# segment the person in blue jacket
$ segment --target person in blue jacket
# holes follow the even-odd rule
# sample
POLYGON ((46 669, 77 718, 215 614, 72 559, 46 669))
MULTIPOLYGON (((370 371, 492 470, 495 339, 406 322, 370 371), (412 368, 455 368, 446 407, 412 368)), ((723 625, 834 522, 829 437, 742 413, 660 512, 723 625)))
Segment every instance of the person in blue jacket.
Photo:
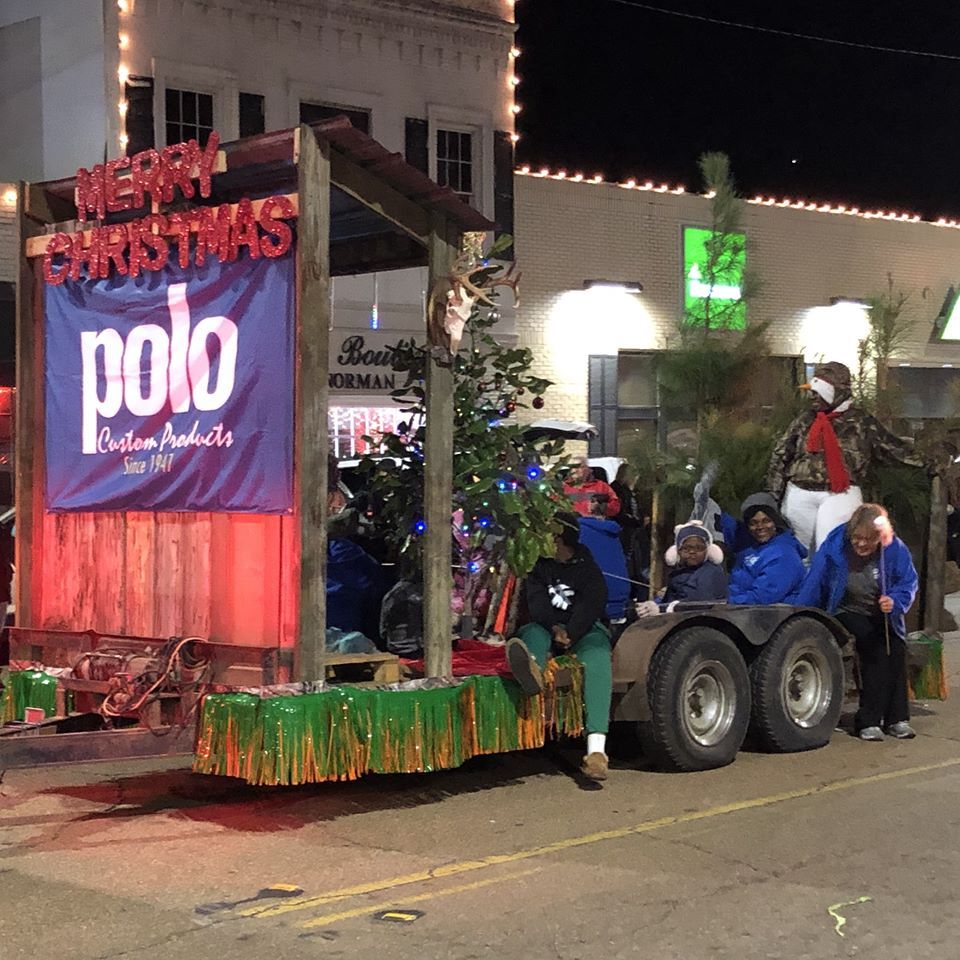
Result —
POLYGON ((612 622, 620 622, 624 620, 630 593, 630 582, 628 578, 626 559, 622 545, 620 523, 606 518, 606 504, 596 497, 590 504, 590 515, 579 518, 580 543, 586 546, 603 573, 607 588, 606 617, 612 622))
POLYGON ((347 632, 359 631, 376 645, 379 640, 380 607, 387 589, 386 579, 380 565, 358 545, 348 539, 332 538, 328 540, 326 588, 326 625, 347 632))
POLYGON ((721 548, 714 543, 710 532, 701 521, 694 520, 677 526, 675 530, 675 543, 665 552, 665 563, 672 569, 668 575, 666 589, 659 603, 653 600, 645 601, 637 605, 637 612, 640 617, 652 616, 660 613, 672 613, 678 604, 689 603, 726 602, 728 579, 723 564, 724 557, 721 548))
POLYGON ((728 602, 737 605, 790 603, 807 572, 803 563, 808 551, 797 539, 780 513, 772 496, 764 492, 747 497, 741 508, 742 522, 738 523, 728 515, 722 515, 724 538, 734 552, 735 560, 730 579, 728 602))
POLYGON ((867 503, 860 506, 846 524, 835 528, 816 552, 809 571, 796 596, 797 605, 816 606, 835 616, 855 638, 861 680, 860 703, 854 726, 862 740, 881 741, 885 731, 897 739, 911 739, 916 735, 909 722, 906 664, 906 634, 905 615, 912 605, 918 589, 918 577, 908 547, 895 535, 886 510, 878 504, 867 503))

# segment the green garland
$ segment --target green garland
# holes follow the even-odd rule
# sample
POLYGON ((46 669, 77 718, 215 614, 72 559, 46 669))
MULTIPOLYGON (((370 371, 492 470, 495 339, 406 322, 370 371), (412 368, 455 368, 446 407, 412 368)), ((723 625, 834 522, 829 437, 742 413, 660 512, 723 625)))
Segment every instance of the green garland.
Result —
POLYGON ((924 634, 910 636, 908 644, 925 648, 926 660, 920 668, 912 668, 909 672, 910 689, 915 699, 922 700, 946 700, 948 692, 943 656, 943 642, 940 637, 924 634))
POLYGON ((56 694, 58 682, 57 678, 38 670, 13 671, 8 675, 7 682, 0 697, 0 722, 23 721, 25 707, 42 708, 45 712, 46 718, 56 716, 56 694))
POLYGON ((195 772, 241 778, 254 785, 287 785, 334 780, 351 780, 367 773, 426 772, 457 767, 474 756, 543 746, 547 734, 578 734, 582 729, 582 670, 573 657, 564 657, 556 664, 569 673, 570 685, 557 688, 554 679, 558 668, 547 670, 547 694, 531 698, 524 696, 515 682, 497 676, 470 677, 458 684, 427 689, 386 690, 344 685, 319 693, 263 699, 251 694, 212 694, 203 700, 194 765, 195 772))

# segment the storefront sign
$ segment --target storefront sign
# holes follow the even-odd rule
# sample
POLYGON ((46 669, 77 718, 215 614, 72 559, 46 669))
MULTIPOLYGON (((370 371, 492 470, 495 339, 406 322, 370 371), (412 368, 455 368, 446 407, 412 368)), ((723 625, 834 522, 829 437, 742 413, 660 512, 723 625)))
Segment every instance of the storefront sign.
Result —
POLYGON ((294 257, 290 254, 278 259, 255 259, 245 254, 235 262, 213 262, 183 269, 173 254, 161 270, 132 279, 69 280, 47 288, 45 302, 46 506, 52 511, 123 510, 283 513, 292 509, 293 432, 294 257))
POLYGON ((746 305, 741 301, 743 278, 746 261, 745 234, 729 234, 722 239, 722 255, 718 257, 713 278, 710 269, 711 254, 709 243, 714 234, 710 229, 695 227, 683 227, 684 298, 684 323, 702 327, 709 317, 711 327, 730 329, 744 329, 746 325, 746 305))
POLYGON ((960 341, 960 297, 952 285, 948 291, 940 314, 934 327, 936 338, 942 341, 960 341))
POLYGON ((396 373, 392 367, 397 346, 412 345, 413 338, 402 338, 395 332, 334 332, 331 348, 329 383, 330 392, 344 394, 371 393, 386 394, 402 385, 404 381, 404 375, 396 373))

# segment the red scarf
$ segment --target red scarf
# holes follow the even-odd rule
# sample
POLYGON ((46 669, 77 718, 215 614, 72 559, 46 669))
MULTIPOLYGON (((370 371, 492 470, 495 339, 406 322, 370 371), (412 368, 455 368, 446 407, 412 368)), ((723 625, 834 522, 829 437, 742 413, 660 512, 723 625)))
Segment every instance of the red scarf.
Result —
POLYGON ((822 411, 817 413, 807 437, 807 450, 811 453, 823 453, 825 460, 831 493, 842 493, 850 487, 850 479, 844 463, 842 451, 832 422, 840 413, 836 412, 827 413, 822 411))

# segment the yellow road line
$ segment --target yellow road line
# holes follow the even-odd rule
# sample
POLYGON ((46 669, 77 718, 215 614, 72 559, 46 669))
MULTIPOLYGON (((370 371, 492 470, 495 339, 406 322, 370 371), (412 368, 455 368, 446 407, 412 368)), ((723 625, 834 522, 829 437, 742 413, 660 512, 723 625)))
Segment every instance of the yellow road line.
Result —
POLYGON ((406 908, 411 904, 469 891, 497 883, 505 882, 527 876, 541 871, 542 867, 537 867, 503 876, 493 877, 456 886, 437 890, 405 898, 401 902, 390 902, 375 904, 313 918, 300 924, 301 928, 309 928, 329 925, 340 921, 381 911, 406 908))
POLYGON ((627 826, 559 840, 539 846, 510 853, 490 855, 476 860, 462 861, 408 874, 338 889, 311 897, 288 899, 274 906, 248 909, 237 912, 243 916, 273 917, 295 911, 303 910, 355 896, 392 889, 411 884, 458 875, 506 863, 512 863, 609 840, 620 839, 661 829, 822 794, 840 792, 860 786, 931 772, 960 765, 960 757, 940 762, 836 781, 822 785, 724 804, 703 810, 658 818, 627 826))

